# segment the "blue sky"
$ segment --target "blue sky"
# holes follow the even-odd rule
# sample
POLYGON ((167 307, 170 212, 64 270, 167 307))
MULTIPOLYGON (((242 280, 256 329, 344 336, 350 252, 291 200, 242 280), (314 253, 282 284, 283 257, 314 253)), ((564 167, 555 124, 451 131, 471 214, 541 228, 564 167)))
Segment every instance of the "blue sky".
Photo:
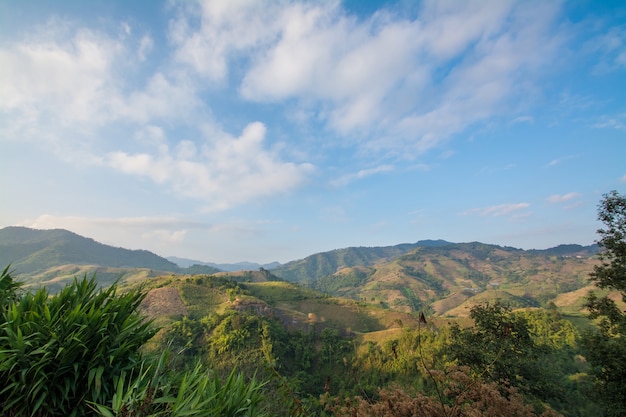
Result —
POLYGON ((597 238, 596 207, 603 194, 611 190, 626 191, 626 4, 616 1, 394 1, 390 2, 330 1, 21 1, 0 0, 0 226, 19 225, 43 229, 64 228, 111 245, 213 262, 288 262, 317 252, 352 246, 383 246, 428 239, 483 242, 522 248, 546 248, 565 243, 592 244, 597 238))

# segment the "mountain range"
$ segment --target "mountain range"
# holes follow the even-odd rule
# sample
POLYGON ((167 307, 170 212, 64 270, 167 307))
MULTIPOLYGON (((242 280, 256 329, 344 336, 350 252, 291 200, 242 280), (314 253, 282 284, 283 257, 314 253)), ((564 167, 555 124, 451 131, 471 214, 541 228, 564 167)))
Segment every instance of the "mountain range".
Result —
POLYGON ((0 265, 8 265, 20 279, 30 285, 44 285, 54 291, 78 275, 95 273, 103 286, 120 279, 127 282, 140 281, 166 275, 223 275, 251 280, 250 272, 235 272, 239 270, 260 270, 265 273, 253 275, 255 280, 267 278, 289 281, 333 296, 347 298, 399 311, 409 312, 427 309, 437 315, 463 315, 469 305, 495 298, 506 299, 510 305, 524 307, 541 306, 550 303, 576 311, 582 308, 580 300, 590 288, 588 276, 597 262, 598 246, 564 245, 544 250, 525 250, 476 242, 454 243, 441 240, 428 240, 383 247, 351 247, 319 253, 281 265, 277 263, 262 265, 252 263, 220 264, 177 258, 164 258, 146 250, 131 250, 105 245, 66 230, 38 230, 21 227, 0 228, 0 265))
POLYGON ((274 262, 265 264, 261 264, 252 262, 222 263, 217 263, 207 262, 191 259, 172 256, 168 256, 166 259, 176 264, 180 267, 186 268, 195 265, 200 265, 209 266, 217 269, 223 271, 255 270, 260 268, 269 269, 273 269, 282 265, 278 262, 274 262))

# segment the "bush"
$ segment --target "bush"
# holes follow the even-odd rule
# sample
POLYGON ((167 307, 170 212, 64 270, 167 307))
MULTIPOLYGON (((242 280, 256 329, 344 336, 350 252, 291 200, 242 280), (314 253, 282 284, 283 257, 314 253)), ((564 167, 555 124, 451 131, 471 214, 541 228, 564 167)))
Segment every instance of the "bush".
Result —
MULTIPOLYGON (((137 290, 118 296, 115 285, 105 290, 98 290, 95 277, 89 279, 85 277, 81 280, 76 279, 59 293, 51 297, 45 289, 17 297, 9 293, 4 293, 0 324, 0 409, 5 416, 78 416, 89 415, 93 410, 87 405, 87 401, 102 402, 111 397, 115 389, 114 382, 122 373, 132 370, 140 360, 139 348, 154 334, 150 326, 136 311, 144 296, 137 290)), ((5 272, 1 280, 12 281, 9 274, 5 272)))
POLYGON ((0 276, 0 415, 8 417, 25 416, 49 417, 62 416, 162 416, 166 417, 189 416, 261 416, 261 389, 265 384, 254 379, 247 381, 233 370, 223 382, 215 374, 198 363, 193 369, 182 372, 166 369, 168 352, 164 351, 158 358, 141 356, 141 347, 156 333, 150 324, 136 310, 146 295, 140 290, 119 294, 115 285, 107 289, 98 289, 96 278, 76 280, 56 295, 50 296, 44 288, 34 293, 19 294, 20 284, 14 281, 7 267, 0 276))
MULTIPOLYGON (((444 396, 441 401, 419 392, 411 395, 399 387, 393 387, 380 390, 378 399, 371 401, 358 397, 342 401, 330 401, 327 405, 327 409, 337 417, 364 416, 388 417, 405 416, 436 417, 469 417, 500 416, 533 417, 537 416, 530 405, 524 404, 524 399, 515 388, 501 384, 473 379, 468 367, 456 367, 449 369, 445 373, 438 371, 433 372, 434 377, 443 388, 444 396)), ((561 416, 552 410, 547 410, 540 416, 545 417, 556 417, 561 416)))

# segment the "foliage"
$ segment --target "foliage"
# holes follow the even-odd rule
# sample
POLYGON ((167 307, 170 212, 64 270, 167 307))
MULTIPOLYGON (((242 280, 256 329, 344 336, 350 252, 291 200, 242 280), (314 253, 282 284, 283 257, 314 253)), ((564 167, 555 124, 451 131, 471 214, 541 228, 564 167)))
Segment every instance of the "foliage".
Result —
POLYGON ((370 275, 370 273, 363 270, 353 269, 349 271, 322 277, 312 281, 311 286, 316 290, 331 294, 339 292, 339 291, 351 288, 357 288, 366 282, 370 275))
MULTIPOLYGON (((398 387, 391 387, 380 391, 378 400, 371 401, 358 397, 341 402, 339 401, 331 402, 326 406, 337 417, 366 416, 387 417, 414 416, 427 417, 470 417, 493 416, 531 417, 536 415, 531 407, 525 404, 522 396, 513 387, 492 382, 478 381, 471 377, 469 368, 457 367, 444 372, 433 372, 438 383, 443 387, 445 396, 443 404, 435 398, 419 392, 412 395, 398 387)), ((548 409, 541 415, 545 417, 560 415, 548 409)))
POLYGON ((601 288, 611 288, 621 292, 626 298, 626 196, 621 195, 615 191, 605 194, 598 208, 598 219, 605 224, 606 229, 599 229, 598 234, 602 237, 597 243, 601 249, 600 258, 603 261, 601 265, 595 267, 594 271, 591 275, 591 279, 601 288))
MULTIPOLYGON (((320 405, 319 395, 327 401, 358 396, 369 401, 377 401, 380 397, 379 388, 395 386, 406 393, 420 392, 424 396, 437 398, 439 388, 428 373, 447 375, 455 362, 462 363, 453 351, 477 355, 478 361, 469 368, 476 384, 503 383, 501 378, 511 378, 508 383, 539 415, 548 405, 569 417, 599 414, 594 402, 586 400, 581 395, 588 387, 584 360, 575 360, 579 352, 576 345, 577 329, 568 321, 563 319, 554 306, 550 309, 514 310, 499 303, 490 303, 487 312, 475 312, 474 327, 424 325, 421 329, 412 326, 419 320, 396 320, 397 327, 383 331, 353 334, 335 320, 318 321, 294 327, 290 316, 285 315, 284 307, 303 296, 306 291, 287 283, 254 282, 250 283, 218 282, 215 277, 202 277, 201 285, 220 291, 240 289, 241 294, 224 309, 216 310, 206 316, 186 317, 172 324, 162 338, 162 343, 170 342, 173 349, 182 353, 172 363, 180 365, 200 358, 224 379, 234 367, 249 376, 255 374, 269 383, 263 387, 263 393, 275 400, 265 408, 272 415, 326 415, 320 405), (484 339, 468 337, 483 329, 484 339), (500 354, 499 346, 506 346, 500 354)), ((446 396, 445 404, 452 407, 454 398, 446 396)), ((499 394, 507 398, 507 390, 499 394)), ((439 319, 439 324, 449 321, 439 319)))
MULTIPOLYGON (((591 365, 591 373, 595 379, 595 393, 605 406, 606 415, 617 416, 626 415, 626 315, 618 307, 614 301, 606 296, 600 297, 591 292, 587 300, 587 306, 590 312, 590 318, 598 320, 598 331, 589 331, 584 334, 582 345, 585 356, 591 365)), ((595 267, 589 278, 599 287, 620 291, 623 301, 626 301, 626 197, 614 191, 604 195, 598 207, 598 218, 607 228, 597 230, 601 238, 597 243, 602 250, 600 254, 601 264, 595 267)))
POLYGON ((560 370, 546 366, 551 361, 547 359, 553 351, 552 345, 572 341, 572 335, 558 336, 559 326, 573 331, 569 324, 557 321, 559 325, 550 325, 546 317, 535 317, 531 314, 517 314, 508 307, 497 302, 492 304, 479 305, 472 308, 471 317, 475 323, 473 328, 463 329, 456 325, 452 327, 451 342, 446 348, 447 354, 461 365, 469 366, 475 374, 482 378, 495 382, 505 381, 533 399, 558 403, 564 401, 559 379, 556 375, 560 370), (550 326, 554 328, 540 339, 533 334, 532 328, 527 318, 532 318, 535 329, 550 326))
POLYGON ((342 268, 358 266, 371 266, 384 259, 398 257, 412 249, 416 248, 419 244, 400 244, 400 245, 381 247, 352 247, 325 252, 311 255, 302 260, 290 262, 272 270, 276 275, 289 281, 308 283, 322 277, 330 276, 342 268))
POLYGON ((19 297, 19 292, 22 286, 22 284, 14 280, 10 271, 10 265, 7 265, 0 275, 0 306, 3 311, 13 302, 15 302, 19 297))
POLYGON ((92 407, 103 417, 120 417, 124 416, 141 417, 151 417, 162 416, 166 417, 191 416, 203 417, 218 416, 230 417, 247 416, 261 417, 266 415, 258 409, 261 402, 261 389, 265 385, 254 380, 246 381, 242 375, 233 370, 223 382, 217 376, 198 363, 190 370, 180 373, 168 372, 164 367, 166 355, 161 355, 160 360, 149 365, 145 361, 136 373, 122 373, 116 380, 116 388, 109 405, 96 403, 92 403, 92 407))
MULTIPOLYGON (((155 334, 151 324, 138 314, 137 309, 144 297, 140 288, 118 295, 116 285, 106 289, 98 289, 96 278, 76 280, 56 295, 50 296, 45 289, 32 293, 18 294, 19 284, 14 281, 6 268, 0 277, 1 313, 0 320, 0 414, 4 416, 34 416, 41 417, 64 416, 196 416, 264 416, 262 409, 262 392, 265 382, 258 382, 254 377, 247 379, 233 367, 225 378, 221 378, 198 362, 195 367, 179 371, 170 366, 176 361, 166 360, 169 350, 165 349, 158 359, 142 356, 143 345, 155 334)), ((177 332, 189 336, 194 335, 199 327, 189 327, 194 321, 183 321, 177 332)))
POLYGON ((140 359, 139 348, 154 334, 148 322, 135 312, 144 296, 139 292, 131 292, 121 295, 117 294, 115 285, 105 290, 97 290, 96 278, 85 279, 76 280, 56 295, 50 297, 45 289, 26 294, 6 306, 0 317, 0 408, 5 415, 83 416, 90 413, 85 401, 103 402, 114 393, 114 382, 121 373, 131 371, 140 359))

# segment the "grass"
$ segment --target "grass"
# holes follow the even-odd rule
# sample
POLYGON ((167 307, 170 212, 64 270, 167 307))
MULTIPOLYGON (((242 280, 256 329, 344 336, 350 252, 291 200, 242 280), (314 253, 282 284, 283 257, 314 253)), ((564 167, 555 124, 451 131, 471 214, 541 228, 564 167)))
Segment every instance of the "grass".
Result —
POLYGON ((183 281, 179 281, 178 287, 181 298, 187 307, 190 318, 200 318, 205 316, 212 312, 222 313, 225 307, 228 302, 228 298, 219 288, 211 288, 207 286, 183 281))
POLYGON ((273 305, 279 302, 286 302, 297 301, 307 299, 313 299, 326 298, 327 296, 321 293, 295 285, 290 283, 277 281, 271 281, 269 282, 251 282, 243 284, 243 287, 250 292, 252 296, 256 297, 261 299, 270 305, 273 305))
POLYGON ((588 329, 593 327, 593 323, 583 314, 566 314, 562 314, 563 319, 570 321, 578 330, 580 333, 588 329))

